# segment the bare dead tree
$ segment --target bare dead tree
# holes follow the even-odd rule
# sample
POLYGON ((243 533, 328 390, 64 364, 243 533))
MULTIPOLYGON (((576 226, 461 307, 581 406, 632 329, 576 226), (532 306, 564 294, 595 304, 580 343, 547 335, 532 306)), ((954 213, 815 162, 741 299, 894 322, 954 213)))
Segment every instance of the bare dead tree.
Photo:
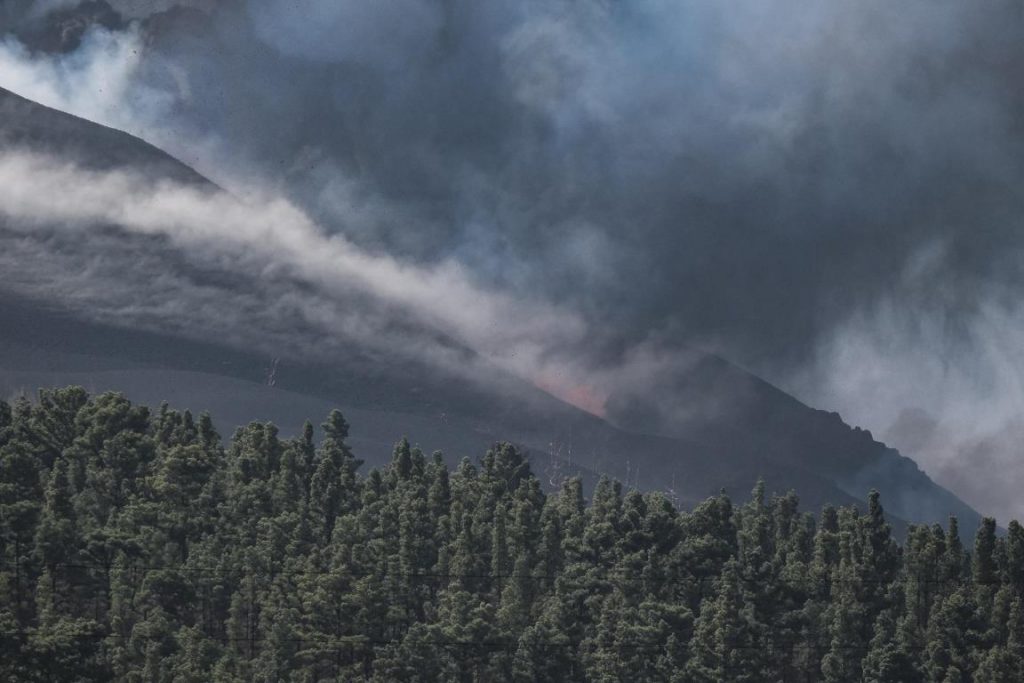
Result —
POLYGON ((561 457, 562 444, 555 441, 549 442, 549 461, 545 470, 548 482, 552 489, 560 489, 567 477, 563 468, 563 461, 561 457))
POLYGON ((670 486, 666 490, 666 494, 675 509, 679 509, 679 496, 675 484, 675 473, 673 472, 671 479, 670 486))
POLYGON ((269 367, 265 369, 265 382, 268 387, 274 387, 276 384, 276 374, 279 362, 279 358, 273 358, 269 367))

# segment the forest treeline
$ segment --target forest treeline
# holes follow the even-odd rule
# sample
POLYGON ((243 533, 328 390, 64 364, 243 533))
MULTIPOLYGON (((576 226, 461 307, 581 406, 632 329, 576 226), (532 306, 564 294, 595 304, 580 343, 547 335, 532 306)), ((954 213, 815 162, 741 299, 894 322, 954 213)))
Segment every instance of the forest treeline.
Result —
POLYGON ((1023 681, 1024 677, 1024 528, 1012 522, 1003 536, 987 518, 967 549, 956 526, 912 526, 902 546, 893 539, 876 492, 863 512, 851 507, 802 513, 795 493, 767 498, 761 484, 741 506, 718 494, 689 511, 677 511, 663 494, 627 491, 603 478, 587 502, 579 479, 567 479, 559 492, 546 494, 522 453, 506 443, 450 471, 438 453, 428 457, 402 439, 389 466, 364 473, 346 442, 349 427, 339 412, 329 414, 318 441, 308 423, 298 438, 284 440, 272 424, 250 423, 223 443, 207 416, 133 405, 116 393, 91 397, 79 388, 40 391, 39 400, 0 403, 0 679, 14 681, 732 681, 1023 681))

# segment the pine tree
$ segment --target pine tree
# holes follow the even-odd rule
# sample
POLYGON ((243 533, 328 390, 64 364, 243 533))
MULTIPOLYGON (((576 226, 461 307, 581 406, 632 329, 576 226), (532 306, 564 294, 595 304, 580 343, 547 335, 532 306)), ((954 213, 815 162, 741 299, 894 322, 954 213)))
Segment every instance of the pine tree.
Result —
POLYGON ((334 409, 322 426, 325 437, 316 456, 317 465, 310 482, 310 510, 321 539, 330 540, 337 515, 354 510, 359 493, 355 474, 363 462, 355 458, 345 442, 350 428, 340 412, 334 409))
POLYGON ((832 600, 826 615, 829 639, 829 648, 821 663, 822 679, 828 683, 856 680, 861 676, 861 659, 867 645, 864 640, 867 605, 861 603, 858 597, 861 587, 861 578, 858 571, 855 544, 852 527, 857 521, 857 517, 848 514, 846 528, 841 525, 840 538, 840 561, 832 580, 832 600))
POLYGON ((972 575, 975 586, 993 588, 998 582, 998 567, 995 555, 996 549, 996 521, 992 518, 984 518, 979 528, 975 539, 974 552, 972 556, 972 575))
POLYGON ((68 477, 68 466, 65 460, 58 458, 50 474, 35 540, 35 546, 41 562, 52 569, 74 558, 76 542, 76 520, 73 502, 73 494, 68 477))
POLYGON ((688 678, 696 683, 728 680, 733 681, 763 681, 770 677, 764 656, 764 631, 754 618, 752 606, 746 603, 740 583, 739 568, 735 561, 730 561, 725 566, 714 598, 705 602, 696 624, 687 671, 688 678))
POLYGON ((863 683, 911 683, 924 680, 916 654, 916 644, 913 639, 913 628, 907 618, 895 619, 892 611, 886 610, 880 614, 874 625, 873 636, 863 663, 863 683))

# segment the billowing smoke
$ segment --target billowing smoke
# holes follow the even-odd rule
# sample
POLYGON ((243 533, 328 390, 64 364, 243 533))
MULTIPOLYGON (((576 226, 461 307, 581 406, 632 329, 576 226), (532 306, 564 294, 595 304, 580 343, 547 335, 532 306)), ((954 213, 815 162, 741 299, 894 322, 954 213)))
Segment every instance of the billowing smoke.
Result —
POLYGON ((1015 273, 998 273, 999 266, 1018 269, 1023 255, 1018 249, 992 260, 993 277, 982 284, 950 279, 948 260, 956 257, 947 243, 937 242, 926 247, 908 264, 896 289, 872 305, 858 310, 821 340, 817 355, 793 383, 826 407, 841 411, 847 419, 874 427, 878 437, 923 461, 932 475, 978 509, 1019 518, 1024 516, 1024 504, 1018 494, 1024 482, 1024 374, 1024 310, 1015 273))
MULTIPOLYGON (((558 374, 551 348, 572 348, 596 334, 601 357, 564 372, 630 384, 618 369, 629 359, 636 388, 663 368, 664 349, 687 345, 717 350, 821 407, 833 408, 890 440, 984 509, 1008 509, 1012 492, 980 493, 1011 464, 1020 406, 1021 266, 1024 166, 1024 18, 1018 1, 1000 0, 975 6, 949 0, 722 1, 610 0, 384 0, 372 3, 331 0, 234 0, 230 2, 111 3, 123 23, 78 27, 79 37, 60 50, 41 48, 40 10, 7 14, 10 34, 0 48, 0 86, 138 134, 195 166, 238 195, 285 194, 296 212, 360 254, 381 254, 426 273, 456 272, 466 291, 488 292, 506 305, 529 301, 568 320, 568 341, 531 329, 530 373, 558 374)), ((457 336, 499 356, 467 325, 457 336)))
POLYGON ((207 340, 242 335, 236 342, 245 343, 291 317, 300 316, 308 331, 263 339, 293 351, 325 355, 333 349, 321 339, 419 356, 472 378, 485 363, 467 365, 466 349, 482 356, 485 362, 529 379, 545 381, 558 394, 566 384, 551 380, 545 366, 572 367, 567 357, 560 357, 557 349, 581 349, 588 335, 585 322, 572 312, 478 288, 468 279, 462 266, 452 260, 424 268, 362 251, 340 234, 327 235, 295 206, 279 198, 239 200, 218 189, 191 187, 163 180, 153 181, 134 171, 92 171, 30 152, 8 151, 0 155, 1 215, 8 231, 29 238, 8 244, 1 259, 10 286, 20 284, 23 293, 34 294, 47 283, 56 283, 61 299, 74 301, 108 318, 143 326, 150 320, 178 319, 194 337, 199 329, 207 340), (219 273, 218 279, 181 278, 172 260, 176 252, 185 256, 189 266, 219 273), (70 269, 62 260, 61 242, 73 244, 70 269), (234 286, 223 286, 224 276, 239 278, 234 286), (448 334, 449 341, 432 337, 437 330, 448 334), (97 226, 118 226, 113 232, 97 231, 97 226), (50 257, 30 253, 34 249, 53 253, 50 257), (158 239, 139 242, 138 236, 158 239))

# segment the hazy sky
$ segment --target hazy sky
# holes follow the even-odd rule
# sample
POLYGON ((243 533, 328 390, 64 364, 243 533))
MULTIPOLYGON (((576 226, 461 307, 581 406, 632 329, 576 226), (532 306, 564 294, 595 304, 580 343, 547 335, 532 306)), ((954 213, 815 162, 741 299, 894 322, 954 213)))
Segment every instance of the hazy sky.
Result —
MULTIPOLYGON (((535 366, 548 365, 553 347, 574 347, 580 334, 600 334, 601 368, 685 344, 718 351, 820 407, 833 409, 891 441, 971 500, 1012 500, 1024 482, 1019 447, 1024 409, 1024 260, 1024 16, 1018 1, 742 0, 516 0, 263 0, 183 3, 190 11, 171 10, 175 2, 119 3, 79 40, 46 43, 47 28, 77 2, 7 2, 0 14, 7 36, 0 45, 0 85, 50 105, 139 134, 193 165, 239 196, 283 196, 321 240, 335 232, 358 257, 414 266, 418 273, 457 273, 458 289, 515 308, 547 311, 566 326, 551 338, 529 331, 535 366), (966 473, 1007 471, 997 477, 966 473)), ((479 326, 466 323, 462 339, 474 345, 494 344, 479 326)), ((551 322, 520 311, 509 318, 519 324, 551 322)), ((457 304, 445 322, 459 326, 457 304)))

